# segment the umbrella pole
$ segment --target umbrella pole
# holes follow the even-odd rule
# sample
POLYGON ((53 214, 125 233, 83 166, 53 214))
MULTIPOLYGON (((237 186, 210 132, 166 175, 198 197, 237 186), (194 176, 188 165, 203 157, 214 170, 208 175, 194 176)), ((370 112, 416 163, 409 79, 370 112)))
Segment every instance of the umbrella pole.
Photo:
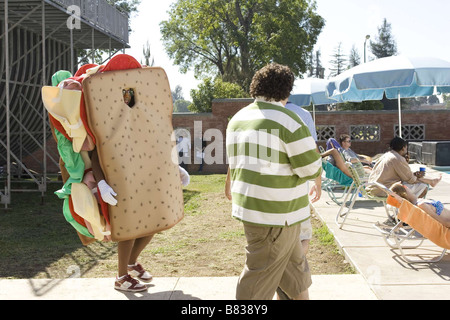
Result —
POLYGON ((402 138, 402 129, 401 112, 401 103, 400 90, 398 93, 398 105, 399 121, 399 137, 402 138))
POLYGON ((316 123, 315 112, 315 104, 313 104, 313 115, 314 127, 316 123))

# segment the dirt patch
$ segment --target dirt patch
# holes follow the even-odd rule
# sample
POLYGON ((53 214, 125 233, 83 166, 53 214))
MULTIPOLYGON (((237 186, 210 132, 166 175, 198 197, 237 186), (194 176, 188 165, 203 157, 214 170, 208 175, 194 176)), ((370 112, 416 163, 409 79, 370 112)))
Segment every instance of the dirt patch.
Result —
MULTIPOLYGON (((197 176, 193 174, 189 187, 184 189, 185 209, 185 218, 172 229, 155 235, 153 240, 141 254, 139 262, 156 277, 167 277, 238 276, 244 267, 246 242, 241 222, 231 218, 231 203, 223 196, 224 175, 197 176)), ((35 226, 37 222, 29 219, 35 217, 34 208, 30 206, 22 208, 18 206, 13 210, 2 217, 0 228, 4 235, 8 232, 17 235, 7 243, 8 237, 0 236, 0 240, 4 241, 4 245, 0 248, 0 253, 6 258, 0 260, 0 278, 51 278, 82 277, 115 277, 117 273, 117 243, 96 242, 86 247, 82 246, 74 230, 64 219, 61 212, 61 202, 58 198, 54 203, 49 201, 42 210, 41 215, 35 220, 52 221, 44 232, 35 226), (30 238, 31 230, 37 234, 30 238), (29 220, 29 229, 25 227, 29 220)), ((317 218, 313 217, 312 222, 314 233, 307 256, 312 274, 332 274, 355 273, 340 253, 327 229, 317 218)))

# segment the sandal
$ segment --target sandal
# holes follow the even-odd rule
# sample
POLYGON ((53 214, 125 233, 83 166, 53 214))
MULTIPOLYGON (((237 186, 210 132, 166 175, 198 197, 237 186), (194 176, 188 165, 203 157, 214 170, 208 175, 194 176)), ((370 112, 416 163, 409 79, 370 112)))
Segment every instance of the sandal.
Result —
POLYGON ((133 265, 128 265, 128 271, 131 276, 135 278, 137 278, 141 281, 148 283, 152 281, 152 275, 143 268, 141 264, 137 263, 133 265))
POLYGON ((114 289, 121 291, 134 292, 139 292, 147 290, 147 287, 144 285, 139 283, 139 281, 133 278, 129 275, 128 274, 120 278, 116 278, 114 289))

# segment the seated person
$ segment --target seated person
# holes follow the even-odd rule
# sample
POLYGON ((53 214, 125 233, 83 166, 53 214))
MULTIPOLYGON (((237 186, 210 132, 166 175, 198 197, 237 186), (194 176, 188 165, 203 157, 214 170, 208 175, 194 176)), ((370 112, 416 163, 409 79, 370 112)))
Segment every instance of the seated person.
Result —
MULTIPOLYGON (((338 150, 334 148, 332 148, 322 153, 321 156, 323 158, 330 157, 327 163, 331 165, 332 166, 336 167, 342 171, 345 175, 351 178, 352 178, 351 172, 349 170, 341 156, 338 150), (332 160, 330 158, 331 158, 335 161, 330 161, 332 160)), ((326 166, 323 170, 327 170, 327 168, 332 168, 327 165, 326 166)), ((332 180, 334 180, 338 180, 334 179, 332 180)))
MULTIPOLYGON (((389 188, 396 182, 400 182, 405 185, 418 197, 424 197, 430 184, 433 187, 438 184, 442 177, 431 179, 412 172, 410 167, 405 158, 408 152, 407 148, 408 148, 407 142, 401 138, 397 137, 391 140, 390 145, 391 150, 386 153, 378 160, 370 174, 368 182, 377 182, 389 188)), ((371 195, 381 197, 385 196, 384 192, 377 187, 369 185, 366 189, 371 195)))
POLYGON ((370 158, 368 160, 366 156, 359 155, 353 151, 350 147, 352 142, 351 139, 350 135, 346 134, 342 134, 340 137, 339 141, 341 146, 342 146, 342 150, 341 151, 346 161, 353 163, 357 162, 358 160, 365 166, 372 168, 373 166, 372 162, 370 158))
POLYGON ((430 216, 441 223, 443 225, 448 228, 450 228, 450 209, 444 208, 443 204, 439 201, 427 199, 420 199, 407 187, 398 182, 389 189, 395 193, 390 194, 400 203, 405 199, 417 206, 427 213, 430 216))

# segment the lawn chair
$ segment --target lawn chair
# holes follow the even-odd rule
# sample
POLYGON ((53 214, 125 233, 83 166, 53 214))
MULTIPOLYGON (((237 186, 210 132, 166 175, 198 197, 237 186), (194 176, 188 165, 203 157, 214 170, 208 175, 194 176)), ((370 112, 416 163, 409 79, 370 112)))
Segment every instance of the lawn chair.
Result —
MULTIPOLYGON (((354 194, 367 200, 372 200, 382 203, 387 214, 388 218, 392 218, 392 216, 386 202, 387 198, 385 197, 379 197, 373 196, 366 191, 366 186, 373 184, 368 182, 368 177, 361 162, 357 162, 352 164, 347 161, 347 165, 352 175, 354 183, 354 194)), ((353 196, 349 206, 346 206, 348 197, 350 196, 350 192, 347 192, 342 203, 339 211, 335 219, 336 223, 341 230, 349 215, 352 211, 357 197, 353 196)))
MULTIPOLYGON (((387 199, 387 203, 399 209, 396 218, 398 223, 394 226, 387 226, 377 222, 374 226, 381 234, 384 240, 389 247, 399 250, 403 260, 408 263, 434 263, 440 261, 444 256, 447 250, 450 249, 450 229, 444 226, 439 222, 430 216, 420 208, 405 200, 400 204, 396 199, 389 195, 387 199), (427 259, 420 258, 416 259, 412 259, 407 256, 404 249, 414 249, 420 247, 426 238, 443 249, 439 256, 427 259), (416 243, 413 245, 410 243, 416 243)), ((382 186, 377 186, 388 194, 390 190, 382 186)))
MULTIPOLYGON (((322 157, 322 167, 325 174, 324 179, 322 183, 322 190, 326 191, 332 201, 339 205, 343 204, 340 200, 349 192, 353 190, 353 186, 354 184, 352 179, 344 175, 340 169, 330 164, 322 157), (344 191, 339 196, 335 191, 339 189, 344 191)), ((320 153, 326 152, 325 151, 322 146, 319 146, 320 153)), ((352 200, 355 193, 353 191, 350 201, 352 200)))

